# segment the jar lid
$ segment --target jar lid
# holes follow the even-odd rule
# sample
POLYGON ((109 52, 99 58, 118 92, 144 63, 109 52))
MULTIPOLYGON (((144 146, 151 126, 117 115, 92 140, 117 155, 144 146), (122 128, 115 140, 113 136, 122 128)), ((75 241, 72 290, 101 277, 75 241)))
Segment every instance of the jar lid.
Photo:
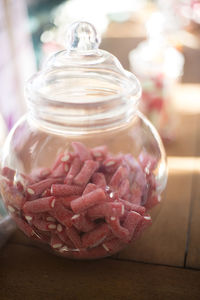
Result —
POLYGON ((66 50, 61 51, 54 54, 46 61, 42 70, 32 77, 28 82, 26 89, 29 98, 37 102, 41 99, 46 99, 52 101, 71 103, 83 103, 99 102, 119 98, 131 97, 132 103, 136 104, 140 96, 141 92, 140 84, 135 76, 131 73, 123 69, 118 59, 114 56, 106 51, 99 49, 100 39, 94 27, 90 23, 84 22, 76 22, 70 25, 67 33, 66 50))

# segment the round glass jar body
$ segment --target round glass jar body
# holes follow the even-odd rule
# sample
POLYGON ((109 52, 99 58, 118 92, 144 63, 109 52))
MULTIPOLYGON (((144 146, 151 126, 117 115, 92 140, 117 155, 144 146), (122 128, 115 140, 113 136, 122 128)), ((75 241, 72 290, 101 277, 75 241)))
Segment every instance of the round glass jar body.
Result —
MULTIPOLYGON (((81 40, 81 55, 76 53, 70 53, 70 62, 76 64, 67 68, 63 66, 63 61, 69 63, 68 54, 62 52, 58 54, 60 60, 50 59, 45 70, 30 80, 27 89, 27 96, 29 111, 16 125, 10 133, 4 146, 0 179, 0 186, 4 201, 8 210, 21 230, 30 238, 37 241, 42 246, 58 255, 75 259, 95 259, 111 255, 121 250, 133 240, 137 239, 151 223, 149 211, 153 206, 160 202, 160 196, 166 185, 167 174, 164 148, 157 132, 151 124, 137 109, 137 102, 140 96, 140 87, 136 78, 122 69, 118 62, 105 52, 97 53, 90 49, 90 45, 95 45, 96 38, 92 34, 85 40, 90 42, 83 49, 81 40)), ((84 25, 88 31, 88 24, 84 25)))

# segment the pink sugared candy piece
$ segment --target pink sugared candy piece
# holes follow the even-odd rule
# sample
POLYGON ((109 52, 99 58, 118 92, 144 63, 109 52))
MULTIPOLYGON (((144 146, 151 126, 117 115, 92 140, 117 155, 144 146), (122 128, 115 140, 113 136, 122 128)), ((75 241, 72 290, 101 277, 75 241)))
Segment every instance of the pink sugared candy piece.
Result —
POLYGON ((84 190, 82 194, 83 195, 87 194, 97 189, 97 186, 96 185, 92 183, 88 183, 84 190))
POLYGON ((78 213, 87 209, 95 204, 105 202, 106 200, 105 192, 100 188, 96 189, 96 190, 82 196, 76 199, 71 202, 71 207, 74 213, 78 213))
POLYGON ((124 204, 119 202, 106 202, 104 203, 95 205, 87 210, 87 214, 89 217, 89 218, 93 220, 101 218, 119 217, 123 216, 124 212, 124 204))
POLYGON ((64 181, 64 183, 69 184, 67 185, 71 185, 75 176, 79 173, 80 169, 81 169, 82 163, 79 157, 75 157, 70 166, 69 169, 68 173, 64 181))
POLYGON ((56 201, 54 196, 50 196, 50 197, 39 198, 35 200, 29 201, 28 201, 24 204, 23 208, 22 208, 25 213, 39 213, 46 212, 54 208, 55 204, 55 200, 56 201))
POLYGON ((61 202, 57 201, 56 201, 54 210, 53 211, 53 215, 55 218, 57 220, 62 224, 67 227, 72 226, 72 223, 71 219, 73 216, 73 215, 72 211, 64 207, 61 202))
POLYGON ((92 230, 96 227, 96 224, 93 222, 86 216, 82 213, 78 214, 75 214, 71 219, 72 223, 76 229, 80 231, 81 232, 88 232, 92 230))
POLYGON ((52 195, 57 196, 63 196, 80 195, 82 193, 83 189, 84 188, 75 185, 59 184, 52 184, 51 187, 51 191, 52 195))
POLYGON ((93 174, 97 169, 99 165, 98 163, 92 160, 86 160, 83 165, 83 166, 80 171, 73 180, 74 184, 78 185, 79 186, 85 186, 89 181, 93 174))
POLYGON ((92 182, 98 187, 105 189, 106 187, 106 180, 104 174, 99 172, 97 172, 93 174, 92 178, 92 182))
POLYGON ((105 159, 108 153, 108 151, 107 146, 98 146, 96 147, 91 149, 91 151, 92 155, 95 160, 101 161, 105 159))
POLYGON ((30 196, 31 195, 37 196, 41 194, 47 189, 51 187, 51 185, 59 181, 58 179, 54 178, 49 178, 42 180, 38 182, 28 186, 27 188, 27 192, 30 196))
POLYGON ((81 161, 84 161, 92 159, 92 157, 89 150, 85 147, 85 145, 79 142, 72 142, 72 146, 74 150, 75 154, 79 156, 81 161))
POLYGON ((135 228, 136 228, 137 224, 141 221, 143 217, 138 213, 134 211, 130 211, 127 216, 123 224, 124 228, 126 228, 128 230, 129 234, 129 240, 131 240, 133 236, 135 228))
POLYGON ((82 244, 83 248, 91 248, 97 246, 103 242, 103 241, 109 233, 110 231, 109 226, 106 224, 102 224, 98 226, 93 230, 89 232, 84 234, 82 237, 82 244))

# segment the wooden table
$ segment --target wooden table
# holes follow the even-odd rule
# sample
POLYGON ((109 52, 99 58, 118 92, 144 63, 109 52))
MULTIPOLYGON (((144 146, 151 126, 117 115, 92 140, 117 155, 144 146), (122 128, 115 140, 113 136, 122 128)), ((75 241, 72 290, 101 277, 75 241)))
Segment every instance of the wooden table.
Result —
MULTIPOLYGON (((173 94, 178 120, 177 140, 166 147, 169 165, 169 176, 167 188, 163 197, 163 202, 152 211, 153 219, 153 224, 136 243, 131 245, 119 254, 113 257, 97 261, 72 261, 51 255, 35 247, 18 231, 12 237, 7 244, 0 252, 0 299, 31 299, 106 299, 110 300, 117 299, 200 299, 200 157, 200 84, 184 84, 176 88, 173 94)), ((105 39, 102 46, 117 55, 125 66, 128 67, 126 56, 137 40, 133 39, 105 39), (120 48, 121 43, 124 47, 120 48)), ((184 49, 186 53, 186 61, 184 82, 198 82, 200 66, 198 60, 200 56, 199 50, 192 56, 188 55, 189 49, 184 49), (191 65, 195 71, 191 70, 191 65), (194 77, 196 79, 187 80, 194 77)))

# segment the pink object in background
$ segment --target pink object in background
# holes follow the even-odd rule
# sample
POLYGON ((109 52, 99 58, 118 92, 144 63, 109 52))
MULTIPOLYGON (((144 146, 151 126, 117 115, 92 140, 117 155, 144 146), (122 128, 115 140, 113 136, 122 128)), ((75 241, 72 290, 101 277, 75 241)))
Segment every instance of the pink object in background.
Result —
POLYGON ((26 1, 23 0, 19 1, 10 0, 12 1, 0 1, 0 43, 1 47, 0 64, 0 79, 1 85, 0 106, 0 110, 9 130, 13 125, 26 110, 26 107, 23 95, 24 82, 35 72, 35 60, 30 35, 28 29, 27 20, 26 1))
POLYGON ((158 130, 162 138, 165 142, 174 140, 176 128, 176 117, 173 110, 173 105, 171 98, 172 91, 174 86, 181 77, 183 73, 184 58, 181 52, 180 52, 167 41, 167 30, 165 22, 165 17, 160 13, 154 13, 146 23, 147 31, 147 39, 143 41, 134 49, 129 54, 129 58, 131 70, 139 79, 141 83, 143 92, 142 95, 142 100, 140 106, 141 111, 145 114, 158 130))

